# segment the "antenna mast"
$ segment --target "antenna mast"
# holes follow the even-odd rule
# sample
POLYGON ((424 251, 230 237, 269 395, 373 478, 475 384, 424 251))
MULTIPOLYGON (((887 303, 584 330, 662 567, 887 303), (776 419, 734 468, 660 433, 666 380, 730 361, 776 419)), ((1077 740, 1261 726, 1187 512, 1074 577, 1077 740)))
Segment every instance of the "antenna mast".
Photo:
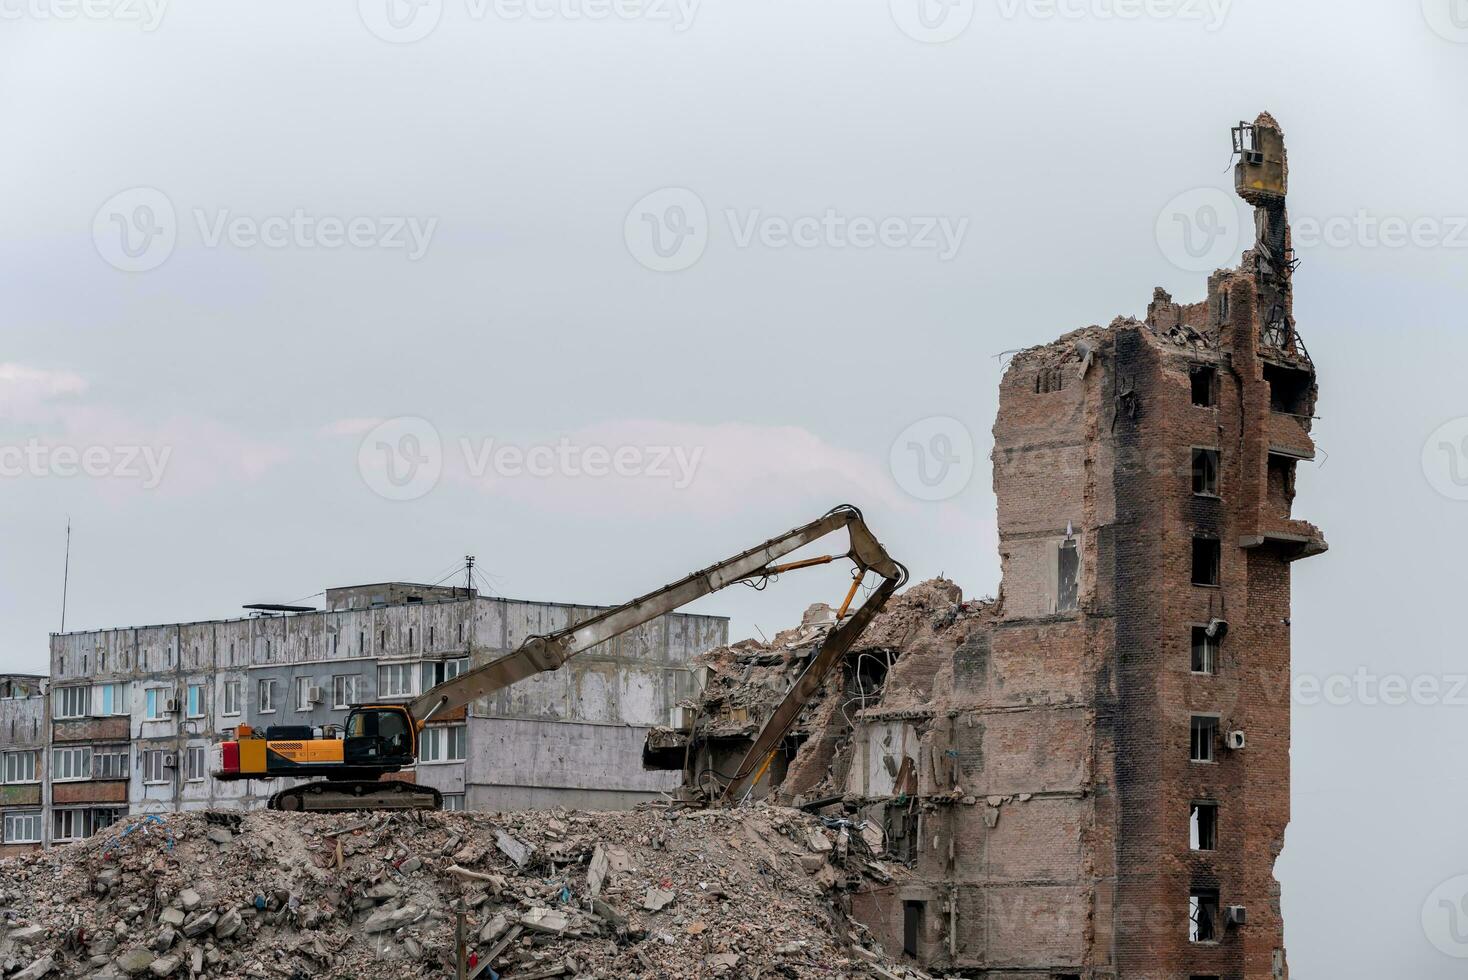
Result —
POLYGON ((69 554, 71 534, 70 519, 67 515, 63 591, 63 601, 61 615, 61 623, 60 632, 65 633, 65 628, 68 590, 69 586, 69 554))

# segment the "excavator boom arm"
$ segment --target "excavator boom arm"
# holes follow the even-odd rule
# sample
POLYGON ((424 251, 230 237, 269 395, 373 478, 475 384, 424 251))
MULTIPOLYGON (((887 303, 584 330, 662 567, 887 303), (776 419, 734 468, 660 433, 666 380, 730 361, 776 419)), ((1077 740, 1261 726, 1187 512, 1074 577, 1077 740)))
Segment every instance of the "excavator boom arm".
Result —
MULTIPOLYGON (((876 594, 882 601, 907 578, 906 568, 891 558, 867 527, 858 508, 842 504, 816 521, 803 525, 655 591, 552 634, 528 638, 517 650, 466 672, 427 691, 409 705, 409 711, 420 726, 436 714, 455 709, 537 674, 557 669, 575 655, 732 584, 782 570, 777 560, 844 527, 850 535, 850 550, 847 554, 861 572, 872 570, 886 579, 876 594)), ((792 563, 788 568, 835 560, 828 557, 792 563)), ((870 610, 864 620, 876 611, 868 601, 863 611, 870 610)))

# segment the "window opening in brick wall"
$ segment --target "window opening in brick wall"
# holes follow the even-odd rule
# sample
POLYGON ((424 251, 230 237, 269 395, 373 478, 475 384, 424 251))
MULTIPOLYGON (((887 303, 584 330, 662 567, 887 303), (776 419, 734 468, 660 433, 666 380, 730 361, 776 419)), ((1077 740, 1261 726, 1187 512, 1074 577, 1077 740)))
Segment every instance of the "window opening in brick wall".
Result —
POLYGON ((1191 804, 1190 827, 1190 848, 1195 851, 1212 851, 1216 849, 1218 808, 1216 804, 1205 802, 1195 802, 1191 804))
POLYGON ((1062 391, 1065 386, 1065 375, 1062 367, 1042 368, 1037 372, 1035 382, 1035 393, 1048 393, 1062 391))
POLYGON ((1310 372, 1264 364, 1263 369, 1264 380, 1269 384, 1271 412, 1303 416, 1309 414, 1309 399, 1312 380, 1310 372))
POLYGON ((1190 892, 1189 905, 1189 941, 1195 943, 1209 943, 1216 942, 1218 937, 1219 892, 1213 889, 1194 889, 1190 892))
POLYGON ((1210 636, 1208 626, 1193 626, 1191 632, 1191 672, 1198 674, 1213 674, 1217 672, 1219 639, 1217 635, 1210 636))
POLYGON ((1218 538, 1200 537, 1192 538, 1192 581, 1193 585, 1218 586, 1220 582, 1221 550, 1221 543, 1218 538))
POLYGON ((904 920, 903 925, 903 948, 906 955, 916 958, 920 956, 920 938, 922 933, 926 902, 909 900, 903 903, 904 920))
POLYGON ((1075 539, 1068 539, 1060 544, 1058 554, 1057 612, 1075 611, 1078 607, 1078 591, 1079 557, 1075 539))
POLYGON ((1199 407, 1212 407, 1215 403, 1215 396, 1217 373, 1216 368, 1208 365, 1194 365, 1190 373, 1192 404, 1199 407))
POLYGON ((1218 720, 1215 716, 1196 716, 1191 717, 1190 734, 1190 760, 1194 762, 1213 762, 1215 758, 1214 748, 1218 729, 1218 720))
POLYGON ((1196 448, 1192 450, 1192 492, 1196 495, 1217 496, 1219 487, 1219 450, 1196 448))

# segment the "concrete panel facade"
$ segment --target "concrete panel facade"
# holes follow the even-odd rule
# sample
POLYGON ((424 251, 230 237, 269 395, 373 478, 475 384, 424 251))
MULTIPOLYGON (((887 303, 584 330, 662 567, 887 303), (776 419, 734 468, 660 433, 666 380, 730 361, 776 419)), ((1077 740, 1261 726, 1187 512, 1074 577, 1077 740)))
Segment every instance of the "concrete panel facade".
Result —
MULTIPOLYGON (((326 610, 63 634, 51 637, 51 677, 34 679, 32 696, 0 700, 0 751, 34 750, 39 766, 35 783, 0 784, 0 810, 44 810, 42 844, 94 832, 125 813, 261 806, 289 781, 217 782, 209 776, 212 746, 239 726, 305 725, 328 732, 345 721, 348 704, 406 701, 457 672, 509 653, 528 636, 557 630, 601 611, 598 607, 481 597, 460 589, 388 583, 329 590, 326 610), (63 750, 68 777, 53 783, 47 774, 56 751, 63 750)), ((553 805, 625 808, 674 787, 677 776, 643 771, 640 746, 649 727, 666 722, 675 702, 693 692, 687 663, 696 653, 727 642, 727 619, 671 614, 582 655, 555 674, 534 678, 431 722, 424 743, 444 747, 443 755, 400 775, 440 789, 449 805, 510 809, 553 805), (452 738, 432 734, 446 728, 457 729, 452 738), (464 746, 461 756, 447 752, 449 745, 464 746)))

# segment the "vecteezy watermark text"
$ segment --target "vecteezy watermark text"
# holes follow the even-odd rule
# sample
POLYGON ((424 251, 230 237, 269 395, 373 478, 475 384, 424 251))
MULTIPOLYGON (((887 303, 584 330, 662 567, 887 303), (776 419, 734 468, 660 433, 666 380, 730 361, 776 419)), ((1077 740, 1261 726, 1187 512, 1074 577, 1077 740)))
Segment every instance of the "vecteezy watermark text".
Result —
MULTIPOLYGON (((704 456, 704 446, 649 444, 605 445, 578 441, 565 436, 551 442, 517 443, 461 435, 452 445, 460 472, 471 481, 482 482, 494 479, 644 479, 662 482, 675 490, 685 490, 693 483, 704 456)), ((377 424, 363 439, 358 449, 358 469, 366 485, 380 496, 392 500, 411 500, 423 497, 437 485, 446 467, 447 454, 441 434, 428 420, 416 417, 400 417, 377 424)))
POLYGON ((846 216, 830 207, 818 215, 785 216, 765 214, 760 208, 743 211, 728 208, 724 212, 736 248, 747 248, 756 243, 770 249, 796 248, 805 249, 828 248, 936 250, 939 261, 950 261, 958 254, 969 225, 969 218, 933 215, 889 216, 878 219, 864 216, 846 216))
MULTIPOLYGON (((502 22, 643 22, 671 25, 673 32, 682 33, 693 26, 701 0, 462 0, 464 16, 475 23, 492 18, 502 22)), ((445 0, 358 0, 359 14, 364 25, 374 36, 391 43, 405 44, 424 40, 440 26, 445 10, 445 0)))
POLYGON ((1008 20, 1024 17, 1040 20, 1091 20, 1102 21, 1169 20, 1201 23, 1207 31, 1218 31, 1225 21, 1234 0, 996 0, 1001 16, 1008 20))
POLYGON ((0 445, 0 478, 105 478, 137 481, 143 489, 153 490, 161 483, 172 454, 172 447, 128 445, 111 446, 95 445, 80 447, 73 445, 51 445, 34 438, 17 445, 0 445))
POLYGON ((1397 707, 1409 705, 1431 707, 1468 707, 1468 674, 1422 674, 1410 676, 1399 674, 1377 674, 1365 667, 1360 667, 1350 674, 1334 674, 1323 676, 1304 674, 1293 676, 1291 698, 1295 705, 1309 707, 1320 705, 1339 707, 1350 705, 1397 707))
POLYGON ((1349 247, 1398 249, 1405 248, 1468 248, 1468 216, 1419 216, 1381 215, 1362 209, 1351 215, 1339 215, 1322 218, 1307 215, 1293 219, 1292 242, 1296 249, 1306 249, 1318 247, 1345 248, 1349 247))
POLYGON ((167 10, 168 0, 0 0, 0 21, 30 20, 39 22, 108 21, 138 25, 143 32, 154 32, 159 26, 167 10))
POLYGON ((439 220, 435 217, 424 219, 412 216, 358 216, 345 219, 334 216, 317 216, 298 208, 287 215, 258 216, 232 214, 227 208, 212 212, 197 208, 192 213, 205 247, 216 248, 225 243, 241 249, 259 246, 274 249, 292 248, 333 250, 348 247, 359 249, 404 250, 409 261, 417 261, 426 254, 439 220))
MULTIPOLYGON (((934 253, 939 261, 951 261, 958 255, 969 228, 969 217, 926 214, 872 216, 846 212, 830 206, 819 213, 788 215, 767 213, 763 208, 724 208, 722 214, 732 246, 738 249, 912 250, 934 253)), ((710 245, 714 226, 703 198, 686 187, 666 187, 642 197, 629 210, 624 221, 624 239, 631 255, 646 268, 661 272, 681 271, 695 265, 710 245)))
MULTIPOLYGON (((401 215, 358 215, 342 216, 317 213, 298 207, 282 214, 241 214, 229 208, 194 207, 188 212, 199 243, 203 248, 333 250, 345 249, 396 251, 415 263, 427 253, 438 225, 438 218, 401 215)), ((180 217, 170 197, 154 187, 134 187, 113 196, 98 209, 93 220, 93 242, 105 262, 122 271, 141 272, 158 268, 173 254, 180 235, 180 217)))
MULTIPOLYGON (((1165 258, 1179 269, 1192 272, 1210 272, 1236 261, 1242 249, 1252 242, 1254 231, 1247 207, 1235 194, 1218 187, 1196 187, 1171 198, 1158 213, 1155 228, 1156 241, 1165 258)), ((1361 209, 1351 214, 1325 215, 1292 214, 1292 246, 1297 253, 1321 249, 1468 249, 1468 215, 1395 215, 1361 209)))
POLYGON ((476 443, 468 439, 458 440, 468 473, 473 479, 492 475, 508 478, 527 476, 541 479, 559 476, 573 478, 642 477, 666 481, 676 490, 685 489, 692 484, 704 453, 704 446, 624 445, 613 447, 598 445, 581 445, 563 437, 553 444, 503 444, 487 438, 476 443))

